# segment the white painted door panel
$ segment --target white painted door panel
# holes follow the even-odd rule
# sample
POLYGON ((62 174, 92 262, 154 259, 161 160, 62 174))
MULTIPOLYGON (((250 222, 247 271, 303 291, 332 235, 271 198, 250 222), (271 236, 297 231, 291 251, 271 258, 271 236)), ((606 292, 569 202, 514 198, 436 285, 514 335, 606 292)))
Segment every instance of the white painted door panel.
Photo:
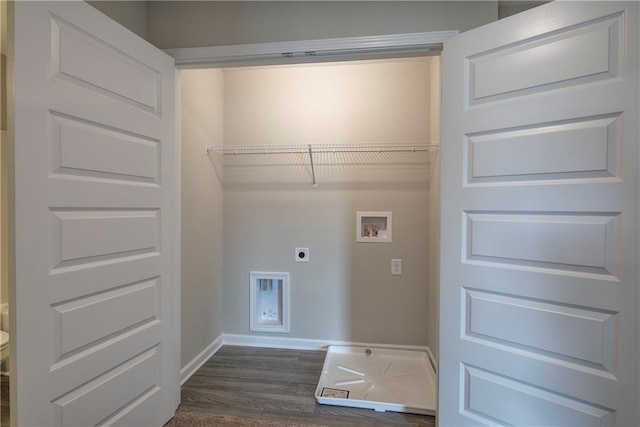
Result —
POLYGON ((14 381, 11 420, 20 426, 161 425, 173 415, 179 401, 179 295, 174 236, 176 223, 174 88, 174 60, 83 2, 15 2, 14 7, 15 45, 15 199, 16 261, 14 302, 16 335, 11 360, 14 381))
POLYGON ((554 2, 446 40, 443 53, 442 220, 442 240, 438 422, 444 426, 476 425, 639 426, 639 256, 639 133, 638 42, 639 11, 637 2, 554 2))

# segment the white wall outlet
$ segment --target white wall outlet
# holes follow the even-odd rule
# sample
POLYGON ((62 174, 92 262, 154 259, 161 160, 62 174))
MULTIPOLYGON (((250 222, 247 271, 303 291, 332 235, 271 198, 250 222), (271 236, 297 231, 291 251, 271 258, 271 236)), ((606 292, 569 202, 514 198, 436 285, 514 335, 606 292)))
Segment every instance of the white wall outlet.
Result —
POLYGON ((402 259, 392 259, 391 262, 391 275, 402 275, 402 259))
POLYGON ((309 262, 309 248, 295 248, 295 261, 298 262, 309 262))

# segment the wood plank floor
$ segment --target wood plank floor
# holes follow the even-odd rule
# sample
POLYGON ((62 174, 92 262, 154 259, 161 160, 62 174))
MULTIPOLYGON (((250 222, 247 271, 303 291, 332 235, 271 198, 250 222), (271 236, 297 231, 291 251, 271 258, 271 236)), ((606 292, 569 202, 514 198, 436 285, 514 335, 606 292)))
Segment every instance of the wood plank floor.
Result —
POLYGON ((0 427, 9 427, 10 422, 9 409, 9 403, 10 405, 9 396, 9 376, 2 375, 0 378, 0 427))
POLYGON ((236 417, 252 420, 263 420, 292 423, 299 425, 311 424, 331 426, 357 426, 374 424, 388 426, 435 426, 435 417, 391 412, 380 413, 373 410, 321 405, 316 403, 314 395, 324 362, 325 352, 229 346, 224 346, 182 386, 182 402, 177 412, 194 412, 236 417))

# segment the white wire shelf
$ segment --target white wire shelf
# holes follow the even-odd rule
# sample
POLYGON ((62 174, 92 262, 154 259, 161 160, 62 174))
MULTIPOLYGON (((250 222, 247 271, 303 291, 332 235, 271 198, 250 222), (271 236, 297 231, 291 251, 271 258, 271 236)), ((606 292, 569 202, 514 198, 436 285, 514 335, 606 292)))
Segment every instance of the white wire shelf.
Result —
POLYGON ((205 153, 219 152, 225 155, 279 154, 298 153, 352 153, 363 152, 367 153, 386 152, 422 152, 437 149, 439 145, 437 142, 419 141, 409 141, 405 142, 377 143, 353 143, 331 144, 306 144, 272 145, 268 144, 262 145, 228 145, 224 146, 208 145, 205 146, 205 153))
POLYGON ((419 153, 424 156, 439 149, 439 142, 421 141, 402 141, 397 142, 351 143, 327 144, 285 144, 243 145, 205 145, 205 153, 209 155, 215 153, 224 157, 229 156, 241 156, 281 155, 299 154, 307 156, 311 171, 313 188, 316 188, 316 179, 314 155, 327 155, 336 154, 355 155, 368 153, 369 156, 378 154, 387 156, 391 153, 400 153, 404 156, 411 156, 411 153, 419 153))

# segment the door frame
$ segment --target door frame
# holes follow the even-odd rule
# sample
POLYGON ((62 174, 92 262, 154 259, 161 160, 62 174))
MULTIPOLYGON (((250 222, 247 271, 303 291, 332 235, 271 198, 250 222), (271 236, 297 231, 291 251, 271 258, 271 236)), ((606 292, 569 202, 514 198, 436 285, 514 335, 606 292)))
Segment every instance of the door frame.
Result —
POLYGON ((246 66, 280 65, 385 58, 393 58, 432 55, 439 55, 442 50, 444 40, 461 33, 457 30, 444 31, 338 38, 266 43, 232 45, 186 48, 165 49, 164 52, 175 58, 175 64, 178 69, 224 68, 246 66))

